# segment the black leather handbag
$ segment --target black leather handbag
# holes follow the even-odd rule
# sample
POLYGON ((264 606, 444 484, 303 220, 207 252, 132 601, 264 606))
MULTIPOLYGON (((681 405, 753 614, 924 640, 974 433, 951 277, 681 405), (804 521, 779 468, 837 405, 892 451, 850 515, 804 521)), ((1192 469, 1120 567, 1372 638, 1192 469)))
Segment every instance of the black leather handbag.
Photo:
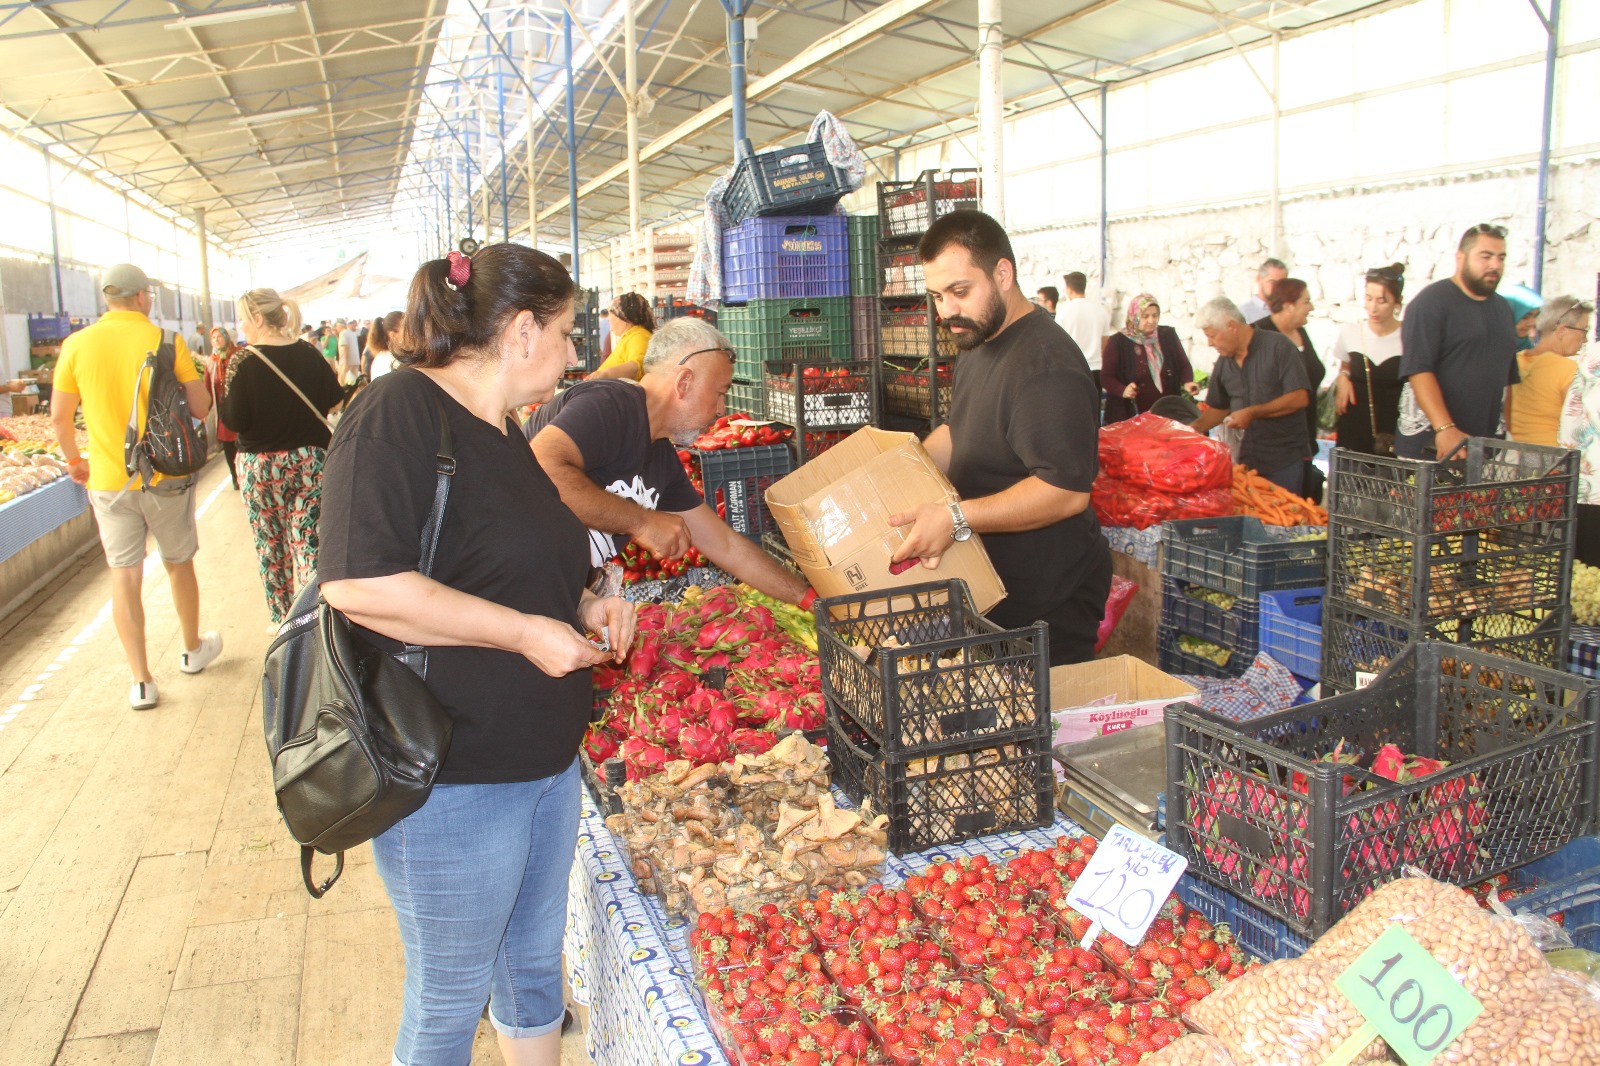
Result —
MULTIPOLYGON (((409 645, 390 655, 362 637, 347 617, 323 601, 316 577, 302 591, 266 653, 262 684, 264 730, 278 806, 293 837, 300 843, 303 881, 312 898, 320 898, 343 873, 343 852, 380 834, 424 805, 449 749, 453 722, 426 685, 426 648, 409 645), (337 856, 334 872, 319 885, 311 872, 315 851, 337 856)), ((421 536, 420 572, 430 576, 455 466, 452 435, 443 405, 436 400, 441 425, 436 466, 437 480, 430 514, 421 536)))

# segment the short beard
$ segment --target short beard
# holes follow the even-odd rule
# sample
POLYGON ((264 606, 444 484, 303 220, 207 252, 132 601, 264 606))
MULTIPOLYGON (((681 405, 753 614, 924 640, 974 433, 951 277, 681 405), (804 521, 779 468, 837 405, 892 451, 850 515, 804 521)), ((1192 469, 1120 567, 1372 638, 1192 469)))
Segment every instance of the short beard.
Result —
POLYGON ((1488 281, 1482 276, 1465 273, 1463 279, 1463 283, 1470 292, 1480 297, 1487 297, 1494 294, 1501 279, 1497 276, 1493 281, 1488 281))
POLYGON ((969 351, 975 349, 994 337, 1005 322, 1006 314, 1005 302, 997 287, 992 302, 981 320, 973 320, 960 315, 946 320, 946 325, 959 324, 965 327, 966 332, 952 334, 956 349, 963 351, 969 351))

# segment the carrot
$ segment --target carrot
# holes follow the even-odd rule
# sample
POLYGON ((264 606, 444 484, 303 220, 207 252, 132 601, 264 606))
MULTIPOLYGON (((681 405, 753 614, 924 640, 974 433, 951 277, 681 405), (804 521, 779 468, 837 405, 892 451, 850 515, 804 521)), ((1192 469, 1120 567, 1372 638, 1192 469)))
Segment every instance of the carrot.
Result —
POLYGON ((1306 524, 1321 525, 1327 522, 1326 511, 1308 500, 1288 492, 1242 464, 1235 464, 1232 494, 1239 513, 1252 514, 1269 524, 1287 526, 1306 524))

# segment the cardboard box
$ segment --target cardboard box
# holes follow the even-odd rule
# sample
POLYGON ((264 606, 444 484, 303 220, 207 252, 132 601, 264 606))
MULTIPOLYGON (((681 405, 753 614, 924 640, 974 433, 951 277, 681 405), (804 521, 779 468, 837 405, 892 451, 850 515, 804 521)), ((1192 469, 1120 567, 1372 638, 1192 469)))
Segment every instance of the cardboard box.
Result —
POLYGON ((1195 698, 1197 689, 1133 656, 1121 656, 1053 668, 1050 675, 1052 717, 1055 723, 1054 745, 1078 743, 1111 733, 1162 723, 1167 705, 1195 698))
POLYGON ((1005 590, 977 535, 952 547, 935 572, 916 565, 895 576, 889 573, 890 560, 903 542, 902 530, 888 524, 888 517, 927 502, 950 502, 959 499, 952 486, 914 435, 865 427, 769 487, 765 496, 768 507, 798 565, 822 598, 955 578, 965 579, 976 607, 985 613, 1005 598, 1005 590))
POLYGON ((19 393, 11 395, 12 414, 16 416, 31 414, 35 412, 39 398, 37 394, 19 393))

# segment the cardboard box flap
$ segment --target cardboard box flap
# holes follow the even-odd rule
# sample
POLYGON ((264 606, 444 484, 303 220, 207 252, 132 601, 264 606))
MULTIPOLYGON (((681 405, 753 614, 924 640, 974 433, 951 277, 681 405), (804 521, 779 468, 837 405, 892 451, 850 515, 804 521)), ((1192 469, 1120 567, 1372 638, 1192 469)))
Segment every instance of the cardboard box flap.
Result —
POLYGON ((1051 672, 1051 710, 1065 710, 1095 705, 1116 706, 1166 699, 1173 701, 1191 699, 1198 694, 1194 687, 1132 656, 1117 656, 1112 658, 1053 668, 1051 672))

